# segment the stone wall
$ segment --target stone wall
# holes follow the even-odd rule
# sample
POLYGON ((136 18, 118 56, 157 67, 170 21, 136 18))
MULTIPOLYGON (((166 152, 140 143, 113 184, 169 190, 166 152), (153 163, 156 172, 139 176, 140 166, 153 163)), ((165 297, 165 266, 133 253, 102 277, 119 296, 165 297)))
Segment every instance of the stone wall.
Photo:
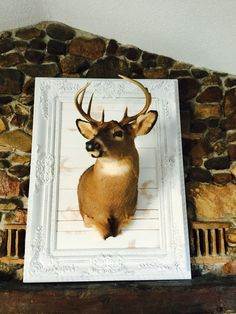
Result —
POLYGON ((184 163, 186 183, 186 190, 192 257, 193 274, 217 273, 219 275, 236 273, 236 200, 236 76, 220 73, 186 64, 161 55, 144 51, 129 45, 123 45, 112 39, 106 39, 57 23, 41 23, 34 26, 0 33, 0 274, 6 278, 21 278, 22 270, 29 181, 33 107, 34 103, 34 78, 38 76, 43 77, 85 77, 116 78, 118 73, 134 78, 167 79, 178 79, 179 87, 184 163))

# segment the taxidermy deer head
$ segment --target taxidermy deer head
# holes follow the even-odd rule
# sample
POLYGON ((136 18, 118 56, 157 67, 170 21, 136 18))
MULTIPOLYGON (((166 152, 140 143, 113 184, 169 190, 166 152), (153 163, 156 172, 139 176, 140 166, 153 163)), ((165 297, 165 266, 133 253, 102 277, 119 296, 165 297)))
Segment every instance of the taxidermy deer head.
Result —
POLYGON ((123 226, 129 223, 136 210, 138 178, 139 174, 139 158, 134 141, 136 136, 145 135, 152 129, 157 119, 158 114, 157 111, 148 111, 151 101, 151 95, 148 90, 138 81, 119 75, 122 78, 138 86, 143 92, 146 99, 144 107, 140 112, 133 116, 128 116, 128 111, 127 106, 121 121, 104 121, 104 110, 102 113, 102 120, 98 121, 92 118, 90 113, 93 97, 93 93, 90 99, 87 114, 82 107, 84 95, 89 83, 79 90, 75 97, 75 104, 79 112, 85 120, 77 119, 76 124, 81 134, 88 140, 86 143, 86 149, 96 160, 95 164, 86 170, 80 178, 78 189, 79 208, 85 224, 88 227, 95 226, 104 239, 111 236, 115 237, 120 234, 123 226))

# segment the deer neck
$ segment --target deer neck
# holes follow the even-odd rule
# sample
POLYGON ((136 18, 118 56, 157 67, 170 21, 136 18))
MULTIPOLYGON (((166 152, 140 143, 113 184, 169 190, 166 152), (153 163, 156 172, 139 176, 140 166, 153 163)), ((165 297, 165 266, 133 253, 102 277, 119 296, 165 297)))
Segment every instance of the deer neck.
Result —
POLYGON ((130 176, 131 174, 132 173, 138 176, 138 155, 136 154, 133 156, 126 156, 122 158, 118 159, 106 157, 97 159, 97 160, 94 166, 94 170, 98 175, 110 177, 119 177, 130 176))

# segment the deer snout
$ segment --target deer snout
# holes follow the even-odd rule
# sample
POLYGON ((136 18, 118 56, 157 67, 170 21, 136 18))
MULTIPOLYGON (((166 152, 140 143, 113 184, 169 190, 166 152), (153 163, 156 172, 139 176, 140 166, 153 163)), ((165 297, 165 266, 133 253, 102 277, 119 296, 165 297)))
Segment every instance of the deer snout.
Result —
POLYGON ((92 139, 94 140, 91 140, 87 142, 86 143, 86 149, 90 154, 91 152, 91 156, 95 158, 101 157, 102 153, 102 149, 100 143, 99 144, 96 140, 92 139))
POLYGON ((89 152, 96 150, 99 150, 101 147, 99 143, 94 140, 89 140, 91 141, 86 142, 86 150, 89 152))

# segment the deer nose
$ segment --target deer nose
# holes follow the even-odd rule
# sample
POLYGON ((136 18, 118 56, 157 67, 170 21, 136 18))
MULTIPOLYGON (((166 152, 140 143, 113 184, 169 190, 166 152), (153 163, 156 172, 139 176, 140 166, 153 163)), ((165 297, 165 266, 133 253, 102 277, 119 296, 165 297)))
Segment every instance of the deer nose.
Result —
POLYGON ((89 140, 91 141, 86 142, 86 149, 89 153, 89 151, 99 150, 100 148, 100 144, 93 140, 89 140))

